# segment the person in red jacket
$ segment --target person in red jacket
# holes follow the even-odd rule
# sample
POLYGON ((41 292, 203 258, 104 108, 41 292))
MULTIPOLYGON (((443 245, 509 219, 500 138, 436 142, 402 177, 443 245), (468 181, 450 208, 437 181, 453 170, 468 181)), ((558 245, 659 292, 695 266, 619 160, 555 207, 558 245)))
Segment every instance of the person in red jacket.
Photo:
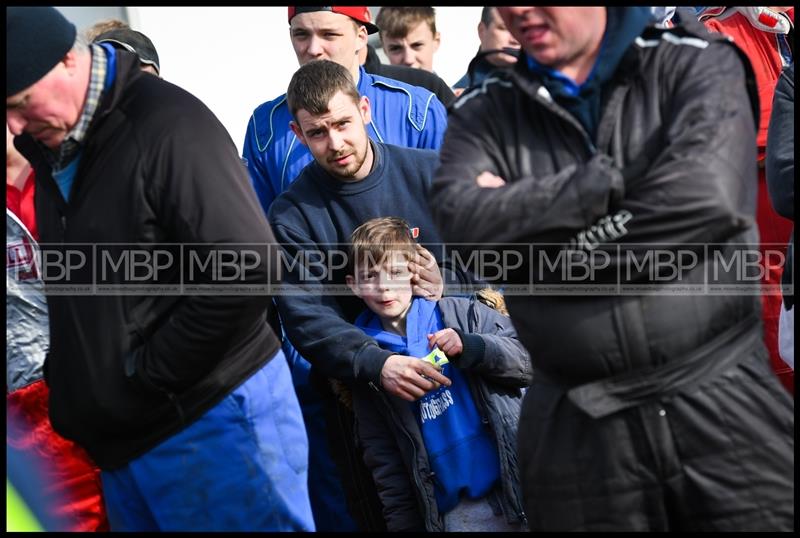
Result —
MULTIPOLYGON (((698 16, 708 29, 729 35, 749 59, 755 72, 760 104, 760 113, 757 137, 759 170, 758 185, 758 202, 756 218, 761 242, 760 249, 768 261, 767 251, 781 251, 785 257, 786 248, 792 229, 792 222, 776 213, 770 202, 766 182, 764 163, 768 127, 771 114, 774 91, 782 70, 792 62, 794 7, 729 7, 725 8, 707 8, 698 16)), ((781 302, 780 286, 783 266, 766 264, 762 283, 770 288, 764 291, 762 298, 764 337, 773 369, 789 392, 794 394, 794 372, 780 357, 778 350, 778 325, 781 302)))
POLYGON ((109 527, 102 495, 100 472, 83 449, 55 432, 48 417, 48 388, 43 378, 42 366, 48 347, 48 313, 34 254, 38 237, 33 201, 34 191, 34 173, 27 161, 13 147, 13 137, 7 127, 7 415, 17 423, 19 427, 7 431, 7 443, 16 449, 32 453, 40 460, 49 462, 49 467, 42 469, 53 494, 64 501, 51 507, 56 517, 68 524, 71 531, 108 531, 109 527))

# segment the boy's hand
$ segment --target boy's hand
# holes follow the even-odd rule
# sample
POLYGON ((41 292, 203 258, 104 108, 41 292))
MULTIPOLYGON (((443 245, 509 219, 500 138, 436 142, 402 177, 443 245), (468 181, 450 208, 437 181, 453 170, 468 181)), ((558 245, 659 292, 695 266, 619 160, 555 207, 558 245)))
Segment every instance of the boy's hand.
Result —
POLYGON ((437 262, 431 253, 426 249, 418 244, 415 244, 417 252, 416 258, 408 263, 408 268, 412 275, 411 282, 413 295, 434 301, 441 299, 444 287, 440 271, 437 262))
POLYGON ((398 355, 392 355, 385 361, 380 377, 382 386, 386 391, 407 401, 415 401, 423 396, 428 392, 438 389, 440 385, 451 386, 451 381, 443 375, 430 363, 413 357, 398 355))
POLYGON ((456 331, 450 328, 446 328, 432 334, 428 334, 429 348, 432 349, 435 345, 449 357, 455 357, 461 354, 463 350, 463 344, 456 331))

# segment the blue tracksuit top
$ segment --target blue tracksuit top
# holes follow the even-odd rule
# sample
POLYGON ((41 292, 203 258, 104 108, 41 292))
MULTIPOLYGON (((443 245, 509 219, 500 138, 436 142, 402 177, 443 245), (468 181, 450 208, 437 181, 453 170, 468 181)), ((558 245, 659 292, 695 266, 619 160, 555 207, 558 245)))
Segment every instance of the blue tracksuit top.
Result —
MULTIPOLYGON (((407 147, 438 150, 443 142, 447 119, 446 109, 433 93, 426 89, 388 78, 368 73, 361 66, 358 87, 360 95, 369 97, 371 111, 371 122, 368 127, 368 134, 373 141, 407 147)), ((272 203, 297 177, 303 168, 314 160, 309 151, 296 137, 289 127, 289 123, 292 119, 284 94, 275 100, 264 103, 255 109, 249 121, 244 143, 243 158, 247 165, 255 191, 266 214, 272 203)))

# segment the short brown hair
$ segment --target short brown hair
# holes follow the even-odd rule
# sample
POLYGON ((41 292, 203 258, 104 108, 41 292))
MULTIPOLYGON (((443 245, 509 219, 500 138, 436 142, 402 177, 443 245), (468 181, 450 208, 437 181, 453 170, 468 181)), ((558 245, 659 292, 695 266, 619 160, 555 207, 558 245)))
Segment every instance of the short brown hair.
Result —
POLYGON ((327 60, 315 60, 299 68, 293 76, 288 87, 286 99, 290 112, 295 119, 298 110, 305 110, 316 117, 329 111, 329 102, 337 92, 341 91, 352 98, 357 105, 360 97, 352 76, 346 68, 337 63, 327 60))
POLYGON ((416 243, 412 236, 408 222, 398 217, 378 217, 370 220, 357 227, 351 234, 350 243, 349 270, 351 274, 355 274, 356 267, 365 262, 370 265, 383 263, 390 252, 401 251, 409 260, 414 258, 416 251, 416 243))
POLYGON ((394 38, 403 38, 416 26, 421 22, 426 22, 435 38, 437 33, 436 28, 435 15, 435 11, 433 7, 381 7, 376 18, 375 22, 379 29, 381 38, 385 37, 394 38))

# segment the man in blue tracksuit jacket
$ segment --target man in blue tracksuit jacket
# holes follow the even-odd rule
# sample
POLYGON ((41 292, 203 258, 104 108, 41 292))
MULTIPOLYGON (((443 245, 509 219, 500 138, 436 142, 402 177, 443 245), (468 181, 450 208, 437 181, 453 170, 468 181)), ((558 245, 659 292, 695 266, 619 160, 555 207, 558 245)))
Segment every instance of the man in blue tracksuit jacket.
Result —
MULTIPOLYGON (((358 51, 367 45, 367 35, 379 31, 371 22, 367 7, 320 7, 299 6, 288 8, 291 40, 300 65, 319 59, 328 59, 346 67, 356 82, 359 93, 369 99, 373 118, 367 129, 369 137, 376 142, 416 148, 438 149, 443 141, 447 118, 444 106, 430 91, 392 79, 367 73, 358 63, 358 51)), ((257 107, 249 120, 244 144, 243 155, 259 200, 266 214, 277 196, 286 190, 313 158, 307 148, 299 142, 289 127, 291 116, 285 94, 257 107)), ((355 525, 344 505, 344 495, 341 486, 335 478, 336 471, 328 449, 328 436, 323 416, 324 402, 318 391, 309 385, 310 365, 284 337, 283 349, 292 370, 293 380, 305 419, 309 440, 309 484, 312 508, 318 530, 355 531, 355 525)))

